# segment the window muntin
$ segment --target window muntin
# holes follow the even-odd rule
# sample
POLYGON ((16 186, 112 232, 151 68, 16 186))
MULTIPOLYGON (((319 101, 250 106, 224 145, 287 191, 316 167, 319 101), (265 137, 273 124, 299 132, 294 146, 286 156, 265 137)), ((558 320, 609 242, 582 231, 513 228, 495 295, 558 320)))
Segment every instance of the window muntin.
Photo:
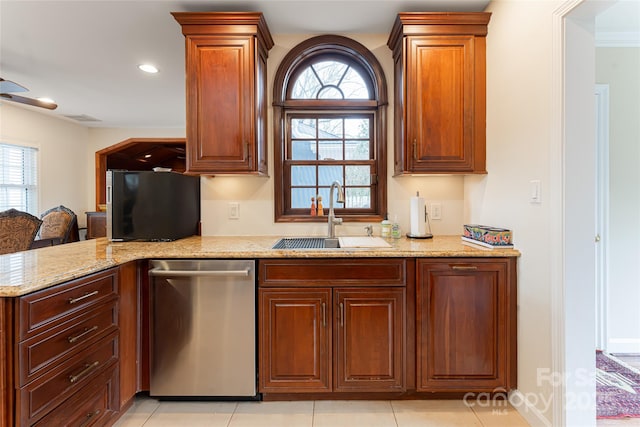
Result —
POLYGON ((353 66, 346 63, 334 60, 322 60, 314 63, 306 67, 303 71, 299 73, 293 84, 291 99, 370 99, 371 95, 368 87, 364 79, 360 74, 353 66))
POLYGON ((13 208, 22 211, 28 212, 34 215, 38 216, 37 169, 37 155, 38 151, 36 148, 0 143, 0 210, 5 210, 13 208))
POLYGON ((312 198, 322 197, 323 203, 328 208, 330 186, 333 181, 338 181, 343 185, 345 192, 345 205, 334 205, 335 210, 362 210, 371 211, 375 194, 372 188, 374 181, 372 177, 376 172, 372 133, 374 115, 349 113, 313 114, 296 113, 288 115, 289 128, 285 163, 284 164, 285 174, 290 177, 289 193, 287 199, 292 210, 303 210, 299 213, 308 212, 312 198))

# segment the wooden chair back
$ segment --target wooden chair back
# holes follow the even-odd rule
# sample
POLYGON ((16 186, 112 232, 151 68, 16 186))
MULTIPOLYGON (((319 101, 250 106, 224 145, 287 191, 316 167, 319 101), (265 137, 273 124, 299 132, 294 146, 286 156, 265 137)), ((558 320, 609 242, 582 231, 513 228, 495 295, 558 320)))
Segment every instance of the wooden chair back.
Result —
POLYGON ((39 234, 39 239, 59 239, 59 243, 67 243, 79 240, 78 232, 77 217, 73 211, 62 205, 47 210, 41 215, 42 225, 39 234))
POLYGON ((4 254, 22 251, 29 250, 35 238, 42 223, 40 219, 26 212, 19 211, 15 209, 10 209, 0 213, 0 254, 4 254))

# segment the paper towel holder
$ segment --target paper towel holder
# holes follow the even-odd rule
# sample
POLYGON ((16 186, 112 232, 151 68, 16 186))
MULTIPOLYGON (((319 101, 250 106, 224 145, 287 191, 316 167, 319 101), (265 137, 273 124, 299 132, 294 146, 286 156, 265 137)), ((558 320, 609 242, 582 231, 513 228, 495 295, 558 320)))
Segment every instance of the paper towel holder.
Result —
POLYGON ((429 232, 422 235, 418 235, 410 233, 410 232, 405 235, 409 238, 416 239, 428 239, 433 238, 433 234, 431 232, 430 222, 428 214, 426 205, 425 204, 424 211, 425 209, 424 215, 425 213, 425 221, 427 224, 428 230, 429 232))

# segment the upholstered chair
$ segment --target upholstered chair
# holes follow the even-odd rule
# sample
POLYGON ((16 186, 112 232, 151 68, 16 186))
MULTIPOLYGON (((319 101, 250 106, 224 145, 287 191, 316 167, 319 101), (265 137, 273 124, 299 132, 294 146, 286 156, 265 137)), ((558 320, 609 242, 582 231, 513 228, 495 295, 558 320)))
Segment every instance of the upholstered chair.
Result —
POLYGON ((42 222, 40 219, 26 212, 19 211, 15 209, 10 209, 0 213, 0 254, 4 254, 21 251, 29 250, 37 234, 42 222))
POLYGON ((78 230, 76 213, 64 206, 60 205, 44 212, 41 216, 42 224, 39 233, 39 239, 43 240, 50 239, 55 240, 55 244, 68 243, 74 241, 78 241, 78 230))

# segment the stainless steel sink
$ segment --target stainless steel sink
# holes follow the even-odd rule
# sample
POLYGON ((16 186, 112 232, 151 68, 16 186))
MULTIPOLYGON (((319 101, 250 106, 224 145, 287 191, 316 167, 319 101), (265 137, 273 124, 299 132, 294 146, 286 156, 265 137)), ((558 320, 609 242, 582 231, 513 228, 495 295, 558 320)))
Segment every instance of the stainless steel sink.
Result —
POLYGON ((314 237, 286 237, 279 240, 273 245, 272 249, 286 249, 290 250, 301 249, 335 249, 340 247, 338 238, 314 237))

